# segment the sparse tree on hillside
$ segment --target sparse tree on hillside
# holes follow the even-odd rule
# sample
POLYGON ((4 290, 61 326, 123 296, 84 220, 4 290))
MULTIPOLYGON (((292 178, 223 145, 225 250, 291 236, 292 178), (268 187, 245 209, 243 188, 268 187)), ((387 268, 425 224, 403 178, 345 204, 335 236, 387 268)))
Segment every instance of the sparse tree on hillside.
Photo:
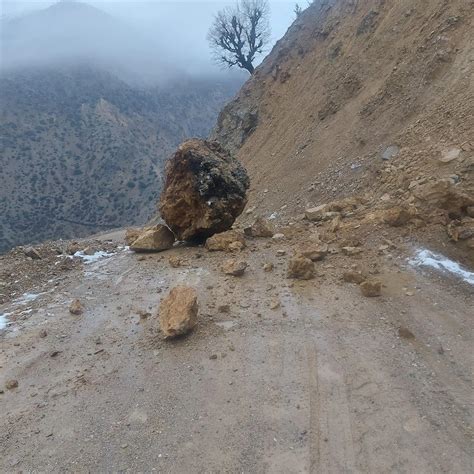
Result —
POLYGON ((256 55, 262 53, 270 37, 269 14, 269 5, 267 0, 239 0, 235 6, 225 8, 217 13, 208 34, 208 39, 216 61, 221 64, 228 67, 238 66, 253 75, 254 69, 254 62, 256 55))
POLYGON ((296 3, 294 8, 294 12, 297 18, 301 15, 303 10, 301 6, 297 3, 296 3))

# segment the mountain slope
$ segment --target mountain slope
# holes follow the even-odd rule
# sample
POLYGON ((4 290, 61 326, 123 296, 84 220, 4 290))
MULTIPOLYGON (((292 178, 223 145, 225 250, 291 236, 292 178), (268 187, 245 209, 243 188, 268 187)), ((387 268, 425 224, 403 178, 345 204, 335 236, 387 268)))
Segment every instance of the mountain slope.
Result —
POLYGON ((183 139, 189 136, 206 136, 220 107, 235 90, 237 82, 185 81, 167 88, 143 89, 131 87, 111 74, 83 65, 76 68, 31 70, 0 78, 0 86, 3 92, 0 119, 1 142, 0 171, 2 186, 0 190, 0 251, 20 243, 35 242, 50 238, 82 236, 101 229, 145 222, 153 213, 161 184, 161 170, 163 161, 183 139))
POLYGON ((188 76, 169 66, 160 53, 160 45, 149 44, 135 31, 113 17, 87 4, 63 1, 45 9, 2 23, 2 71, 0 77, 0 253, 16 245, 51 239, 79 237, 107 228, 144 223, 155 211, 155 203, 160 192, 162 163, 181 141, 192 136, 204 137, 208 134, 222 106, 237 90, 241 83, 240 75, 209 74, 198 77, 188 76))
POLYGON ((416 185, 442 178, 451 179, 457 190, 474 195, 473 173, 474 83, 472 79, 472 58, 474 53, 472 1, 408 0, 389 2, 378 0, 340 1, 315 1, 296 21, 235 99, 222 112, 213 136, 238 155, 248 168, 253 182, 250 204, 263 212, 279 211, 283 215, 345 196, 361 195, 369 199, 373 208, 379 205, 410 204, 414 200, 411 191, 416 185), (394 156, 386 160, 381 157, 389 146, 394 156), (450 154, 457 156, 449 162, 450 154))

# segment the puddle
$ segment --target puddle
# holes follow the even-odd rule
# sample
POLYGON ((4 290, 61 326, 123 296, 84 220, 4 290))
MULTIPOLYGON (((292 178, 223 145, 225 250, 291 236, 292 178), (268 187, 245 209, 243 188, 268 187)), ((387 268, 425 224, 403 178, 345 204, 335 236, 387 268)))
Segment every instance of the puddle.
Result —
POLYGON ((435 253, 425 249, 420 249, 415 254, 414 258, 409 259, 409 264, 416 267, 429 267, 440 271, 449 273, 456 276, 469 284, 474 285, 474 272, 471 272, 465 269, 459 264, 440 254, 435 253))

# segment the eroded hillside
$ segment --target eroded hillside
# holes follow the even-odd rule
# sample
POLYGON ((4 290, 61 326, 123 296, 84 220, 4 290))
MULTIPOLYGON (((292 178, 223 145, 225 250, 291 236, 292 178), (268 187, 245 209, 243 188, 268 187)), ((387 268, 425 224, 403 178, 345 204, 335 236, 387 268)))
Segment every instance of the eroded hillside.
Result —
POLYGON ((335 1, 315 1, 297 20, 234 100, 222 112, 213 136, 238 155, 249 170, 252 180, 250 206, 258 212, 283 218, 302 212, 306 208, 344 197, 359 196, 371 210, 401 206, 411 210, 418 217, 409 232, 418 232, 438 246, 450 239, 458 242, 458 247, 471 254, 473 246, 472 200, 474 193, 473 167, 474 159, 473 71, 474 40, 472 36, 473 1, 403 0, 391 2, 381 0, 335 1), (450 204, 463 196, 456 210, 450 209, 450 204))

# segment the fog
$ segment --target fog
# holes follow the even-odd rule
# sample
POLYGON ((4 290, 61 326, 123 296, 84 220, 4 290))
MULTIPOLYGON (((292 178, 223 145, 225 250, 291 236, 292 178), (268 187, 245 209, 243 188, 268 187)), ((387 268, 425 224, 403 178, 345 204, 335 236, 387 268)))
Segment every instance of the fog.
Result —
MULTIPOLYGON (((83 61, 95 62, 99 65, 113 70, 132 80, 147 82, 163 82, 180 75, 198 76, 218 74, 222 69, 212 63, 210 51, 206 36, 214 15, 218 10, 234 2, 216 1, 205 2, 198 0, 174 1, 150 0, 143 2, 126 0, 109 0, 81 2, 66 0, 60 2, 7 0, 2 2, 1 38, 2 42, 1 57, 2 71, 60 63, 83 61)), ((271 13, 272 40, 266 51, 282 36, 294 19, 294 1, 270 1, 271 13)), ((259 57, 257 63, 264 58, 259 57)))

